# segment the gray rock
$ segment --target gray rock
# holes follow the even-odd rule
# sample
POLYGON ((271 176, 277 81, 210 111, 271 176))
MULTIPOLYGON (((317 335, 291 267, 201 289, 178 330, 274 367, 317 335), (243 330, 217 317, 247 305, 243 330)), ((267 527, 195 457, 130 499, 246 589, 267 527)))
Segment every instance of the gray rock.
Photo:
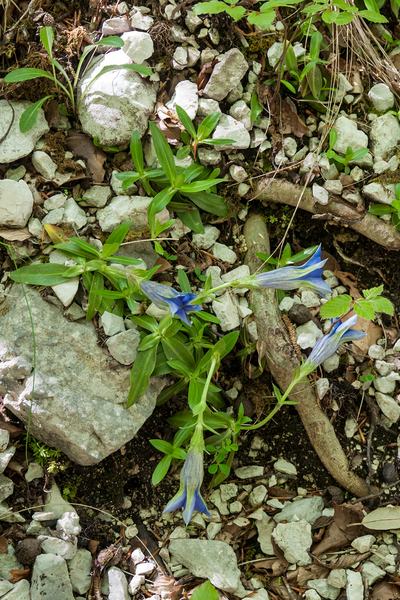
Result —
POLYGON ((107 311, 105 311, 100 319, 100 326, 103 326, 104 332, 107 336, 113 336, 125 331, 125 326, 123 318, 107 311))
POLYGON ((198 158, 200 163, 205 166, 215 166, 220 162, 222 158, 222 154, 216 148, 212 148, 200 147, 198 150, 198 158))
POLYGON ((363 187, 362 191, 364 196, 368 199, 374 202, 391 205, 392 201, 396 199, 395 193, 394 191, 395 185, 390 184, 383 186, 382 182, 371 182, 363 187))
POLYGON ((384 415, 394 423, 398 421, 400 417, 400 407, 398 403, 390 396, 380 392, 376 392, 375 396, 377 404, 384 415))
POLYGON ((48 154, 42 151, 35 151, 32 155, 32 163, 37 172, 39 173, 46 179, 52 180, 55 176, 57 170, 57 166, 48 154))
POLYGON ((208 540, 214 540, 215 538, 221 530, 222 528, 222 523, 216 523, 210 522, 212 523, 209 523, 206 529, 207 537, 208 540))
MULTIPOLYGON (((100 145, 111 146, 118 146, 129 143, 133 131, 138 130, 142 137, 148 128, 148 119, 154 108, 156 97, 157 84, 149 82, 133 71, 126 69, 120 69, 100 76, 88 89, 80 105, 80 119, 84 132, 93 137, 97 134, 100 145)), ((127 64, 131 62, 122 49, 105 55, 85 74, 80 83, 80 93, 82 93, 95 76, 106 66, 127 64)))
POLYGON ((84 210, 77 204, 73 198, 68 198, 65 204, 64 209, 64 213, 62 218, 62 222, 68 224, 73 224, 79 229, 85 226, 87 222, 86 214, 84 210))
POLYGON ((42 467, 37 463, 30 463, 28 469, 27 473, 25 474, 25 478, 28 483, 34 480, 35 479, 43 477, 44 473, 43 467, 42 467))
POLYGON ((302 325, 309 322, 311 320, 312 316, 309 310, 302 304, 301 304, 299 299, 296 295, 292 300, 294 301, 289 309, 288 314, 289 318, 295 323, 299 325, 302 325))
MULTIPOLYGON (((20 118, 23 112, 32 105, 32 102, 26 101, 14 101, 10 101, 15 113, 13 123, 7 136, 0 144, 0 164, 12 162, 29 155, 35 147, 38 140, 50 130, 42 107, 39 111, 38 117, 36 122, 32 129, 24 133, 20 131, 19 124, 20 118)), ((3 98, 0 102, 0 139, 5 135, 12 120, 12 110, 7 101, 3 98)))
POLYGON ((223 542, 195 539, 182 539, 178 540, 172 540, 169 545, 169 551, 177 561, 187 567, 193 575, 204 578, 209 579, 214 586, 224 591, 234 594, 240 583, 240 572, 237 566, 237 561, 236 556, 231 546, 223 542))
POLYGON ((274 468, 277 472, 282 473, 293 475, 297 475, 297 470, 295 466, 287 461, 283 459, 279 459, 273 464, 274 468))
POLYGON ((205 117, 213 113, 217 112, 221 113, 222 112, 217 101, 210 99, 203 98, 199 98, 199 100, 197 116, 205 117))
MULTIPOLYGON (((283 52, 283 47, 284 47, 283 43, 279 42, 274 42, 269 49, 267 53, 269 63, 273 68, 277 64, 283 52)), ((293 48, 296 58, 299 58, 305 54, 305 49, 298 44, 294 44, 293 48)), ((284 65, 285 71, 286 69, 286 65, 284 65)))
POLYGON ((366 561, 362 563, 362 576, 366 578, 369 586, 372 586, 375 582, 384 577, 386 573, 371 561, 366 561))
POLYGON ((77 304, 76 303, 72 303, 67 309, 64 314, 65 314, 66 318, 71 321, 76 321, 85 318, 86 314, 84 310, 77 304))
MULTIPOLYGON (((79 204, 86 206, 92 207, 103 208, 106 204, 112 194, 112 190, 110 186, 93 186, 88 189, 84 191, 83 196, 85 201, 79 204)), ((118 183, 122 185, 122 181, 118 183)))
POLYGON ((136 194, 138 189, 136 185, 132 184, 129 188, 125 189, 122 189, 122 184, 123 182, 116 178, 116 174, 119 172, 115 170, 113 170, 110 182, 112 189, 115 193, 117 195, 131 196, 136 194))
POLYGON ((78 290, 79 286, 79 278, 78 277, 65 280, 67 282, 51 286, 53 290, 59 299, 65 307, 68 307, 72 302, 78 290))
POLYGON ((220 259, 221 261, 233 264, 237 261, 237 256, 235 252, 227 247, 226 245, 216 242, 212 247, 211 252, 215 257, 220 259))
POLYGON ((7 467, 10 461, 14 455, 16 451, 16 447, 12 446, 10 446, 4 451, 0 453, 0 474, 2 474, 7 467))
POLYGON ((334 569, 330 571, 330 572, 327 579, 327 582, 332 586, 340 589, 345 587, 347 578, 346 577, 346 571, 343 569, 334 569))
POLYGON ((132 11, 130 14, 130 18, 132 26, 133 27, 142 31, 148 31, 152 27, 154 23, 154 19, 150 16, 142 14, 140 11, 132 11))
POLYGON ((90 587, 91 581, 92 555, 87 549, 78 549, 75 556, 68 563, 70 580, 71 582, 73 591, 84 595, 90 587))
POLYGON ((376 118, 372 123, 370 133, 371 149, 375 156, 384 159, 392 152, 400 139, 400 126, 397 117, 391 114, 386 114, 376 118))
POLYGON ((28 580, 22 579, 14 585, 12 590, 8 592, 5 596, 2 596, 2 600, 31 600, 30 590, 30 586, 28 580))
POLYGON ((248 178, 248 174, 244 168, 238 165, 231 165, 229 169, 229 172, 233 180, 239 183, 243 182, 248 178))
POLYGON ((336 600, 340 593, 340 589, 329 584, 327 580, 321 579, 314 580, 309 580, 306 585, 311 589, 315 590, 319 593, 321 597, 330 600, 336 600))
POLYGON ((14 585, 6 580, 1 580, 0 583, 0 597, 4 596, 4 594, 5 594, 14 588, 14 585))
POLYGON ((326 378, 320 378, 320 379, 316 381, 316 388, 318 393, 318 397, 321 401, 322 400, 329 389, 330 385, 329 380, 326 378))
MULTIPOLYGON (((11 510, 6 502, 2 502, 1 504, 0 502, 0 521, 4 521, 10 523, 16 523, 25 522, 25 520, 23 516, 17 512, 13 514, 12 508, 11 510)), ((1 574, 0 572, 0 576, 1 578, 1 574)))
POLYGON ((199 101, 197 84, 191 82, 191 81, 186 80, 180 82, 176 85, 174 93, 171 99, 166 106, 172 110, 175 110, 175 106, 177 105, 184 109, 191 119, 193 120, 197 113, 199 101))
POLYGON ((212 308, 215 314, 220 321, 220 326, 223 331, 231 331, 240 325, 238 309, 229 290, 212 302, 212 308))
POLYGON ((275 542, 284 553, 286 560, 291 564, 298 564, 298 566, 304 566, 312 563, 312 559, 308 553, 312 544, 311 525, 305 519, 289 523, 279 523, 271 534, 275 542))
POLYGON ((237 497, 238 493, 238 488, 236 484, 230 483, 232 484, 225 484, 220 486, 221 499, 224 503, 225 502, 235 497, 237 497))
POLYGON ((124 45, 122 49, 125 54, 133 63, 142 64, 144 61, 152 56, 154 49, 153 41, 150 34, 139 31, 129 31, 122 34, 121 38, 124 42, 124 45))
POLYGON ((111 337, 106 343, 111 355, 119 362, 124 365, 131 365, 135 360, 137 356, 137 349, 140 343, 140 335, 138 331, 134 329, 130 329, 111 337))
MULTIPOLYGON (((140 400, 128 410, 124 408, 129 388, 129 367, 110 369, 110 357, 106 356, 98 345, 93 323, 67 321, 57 307, 43 301, 38 291, 32 288, 26 288, 35 329, 36 343, 41 349, 37 357, 36 379, 32 410, 31 434, 40 440, 65 452, 70 459, 84 465, 95 464, 130 440, 154 410, 156 398, 166 382, 159 378, 152 378, 149 388, 140 400), (49 340, 54 339, 54 331, 57 331, 57 342, 49 345, 49 340)), ((10 295, 3 304, 0 319, 1 343, 10 349, 15 356, 20 356, 32 367, 33 355, 30 324, 27 315, 26 303, 19 285, 13 284, 10 295)), ((32 378, 28 368, 24 377, 6 377, 0 372, 0 388, 6 384, 7 390, 4 401, 5 405, 24 422, 28 422, 32 388, 32 378)))
POLYGON ((314 308, 319 307, 321 303, 319 298, 317 294, 310 290, 305 290, 301 295, 301 303, 308 308, 314 308))
POLYGON ((129 583, 129 590, 131 594, 131 595, 135 595, 139 590, 141 586, 145 583, 145 577, 141 575, 135 575, 131 580, 129 583))
POLYGON ((243 100, 239 100, 232 105, 229 110, 229 114, 235 119, 243 124, 247 130, 252 130, 251 115, 251 110, 243 100))
POLYGON ((249 148, 251 140, 249 133, 243 124, 229 115, 222 114, 217 126, 212 135, 212 139, 231 139, 235 142, 217 146, 219 150, 244 149, 249 148))
POLYGON ((301 349, 313 348, 317 340, 323 336, 322 332, 312 320, 311 320, 302 325, 296 328, 297 342, 301 349))
POLYGON ((210 98, 220 101, 224 99, 240 82, 248 70, 248 65, 243 54, 237 48, 233 48, 220 57, 218 62, 215 66, 208 82, 204 90, 204 94, 210 98))
MULTIPOLYGON (((147 209, 151 202, 152 198, 139 196, 116 196, 106 207, 97 211, 97 217, 101 228, 103 232, 111 232, 117 227, 125 221, 132 220, 131 230, 143 229, 148 227, 147 209)), ((166 208, 156 215, 157 220, 164 224, 169 218, 169 213, 166 208)))
POLYGON ((352 120, 344 116, 340 116, 336 121, 334 126, 337 132, 337 140, 333 148, 337 152, 344 155, 346 153, 347 147, 351 147, 353 151, 368 147, 368 136, 363 132, 357 128, 357 124, 352 120))
POLYGON ((33 209, 33 196, 26 182, 22 180, 18 181, 4 179, 0 181, 0 226, 10 228, 25 228, 33 209))
POLYGON ((324 369, 327 373, 330 373, 335 370, 339 367, 340 361, 339 355, 336 353, 330 357, 323 362, 322 365, 324 369))
POLYGON ((264 466, 252 465, 250 466, 246 466, 237 468, 234 472, 236 476, 240 479, 248 479, 256 477, 261 477, 264 473, 264 466))
POLYGON ((385 350, 383 347, 376 344, 374 344, 369 347, 368 351, 368 355, 370 358, 383 360, 385 357, 385 350))
POLYGON ((82 528, 79 524, 79 517, 75 511, 71 512, 65 511, 62 516, 62 517, 57 520, 56 530, 61 531, 66 535, 72 535, 76 536, 80 533, 82 528))
POLYGON ((252 491, 249 496, 249 501, 252 506, 254 506, 258 505, 264 501, 266 497, 268 497, 267 489, 264 485, 260 485, 255 487, 254 487, 252 491))
POLYGON ((343 187, 343 186, 340 181, 336 180, 333 180, 329 181, 325 181, 324 186, 324 188, 330 192, 330 193, 340 195, 342 191, 343 187))
POLYGON ((59 208, 61 209, 56 209, 49 212, 42 220, 42 224, 49 224, 56 225, 62 222, 63 217, 64 213, 64 208, 59 208))
MULTIPOLYGON (((51 487, 51 493, 46 496, 45 504, 47 512, 51 515, 47 518, 41 518, 40 520, 42 521, 58 519, 61 519, 65 513, 71 513, 76 512, 74 508, 67 502, 63 498, 58 487, 54 481, 51 487)), ((33 519, 37 518, 38 513, 34 513, 33 519)))
POLYGON ((291 502, 286 504, 282 511, 274 516, 274 520, 278 523, 285 521, 291 522, 296 517, 301 520, 305 520, 312 525, 322 514, 324 507, 324 503, 322 497, 318 496, 314 496, 311 498, 305 498, 291 502))
POLYGON ((8 169, 6 172, 5 178, 7 179, 11 179, 15 181, 18 181, 23 178, 26 172, 26 168, 22 165, 20 165, 20 166, 14 169, 8 169))
POLYGON ((305 600, 321 600, 321 597, 316 590, 310 589, 312 590, 307 590, 304 594, 304 596, 305 600))
POLYGON ((76 554, 77 550, 77 538, 74 536, 70 536, 70 539, 62 539, 55 537, 43 536, 39 536, 38 539, 43 539, 41 547, 42 551, 47 554, 50 554, 59 556, 66 560, 73 559, 76 554))
POLYGON ((317 202, 322 205, 327 205, 329 201, 329 193, 327 189, 316 184, 314 184, 312 188, 312 193, 313 197, 316 201, 317 202))
POLYGON ((358 552, 362 554, 368 552, 373 544, 375 543, 376 539, 373 535, 365 535, 355 539, 351 544, 351 546, 357 550, 358 552))
POLYGON ((3 452, 7 447, 10 439, 10 435, 8 431, 4 429, 0 429, 0 451, 3 452))
POLYGON ((378 374, 384 377, 388 375, 393 371, 396 370, 396 365, 389 363, 386 362, 382 360, 376 360, 374 366, 378 374))
POLYGON ((220 235, 220 231, 217 227, 213 226, 206 225, 204 228, 204 233, 196 234, 194 233, 192 237, 193 244, 197 247, 201 249, 209 249, 216 241, 220 235))
POLYGON ((66 561, 62 558, 53 554, 42 554, 37 557, 33 567, 31 586, 31 596, 32 600, 42 600, 46 597, 53 600, 74 600, 72 589, 68 573, 67 565, 66 561))
POLYGON ((44 202, 44 208, 49 211, 61 208, 63 208, 65 204, 67 199, 66 195, 62 193, 59 193, 52 196, 46 200, 44 202))
POLYGON ((377 391, 383 394, 390 394, 394 392, 396 385, 396 380, 390 376, 392 375, 396 375, 395 373, 391 373, 385 377, 378 377, 373 381, 373 385, 377 391))
POLYGON ((102 32, 104 37, 123 34, 124 32, 128 32, 132 29, 128 19, 124 17, 113 17, 115 18, 108 19, 103 22, 102 28, 102 32))
POLYGON ((7 498, 13 494, 14 488, 14 484, 12 480, 7 477, 3 474, 0 474, 0 503, 1 503, 7 498))
POLYGON ((362 578, 361 573, 357 572, 347 569, 346 571, 347 579, 346 588, 347 600, 364 600, 364 590, 362 578))
POLYGON ((258 541, 260 545, 262 552, 268 556, 273 556, 275 554, 271 539, 271 535, 277 523, 266 514, 264 512, 261 521, 257 520, 256 525, 258 532, 258 541))

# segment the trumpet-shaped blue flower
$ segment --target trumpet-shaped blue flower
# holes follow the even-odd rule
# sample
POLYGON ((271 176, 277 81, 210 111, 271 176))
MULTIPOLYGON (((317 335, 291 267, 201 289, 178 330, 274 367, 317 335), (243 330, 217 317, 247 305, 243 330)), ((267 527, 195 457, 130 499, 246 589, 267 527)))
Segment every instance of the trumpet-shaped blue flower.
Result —
POLYGON ((180 508, 184 508, 183 513, 183 518, 187 526, 188 525, 195 510, 204 513, 208 516, 211 516, 200 494, 200 488, 203 478, 203 452, 197 447, 193 447, 188 453, 180 474, 180 487, 178 492, 167 505, 163 512, 171 512, 180 508))
POLYGON ((198 297, 192 293, 179 293, 170 286, 161 284, 149 280, 145 280, 140 283, 141 289, 158 308, 169 309, 172 316, 177 316, 187 324, 191 324, 186 314, 190 312, 195 312, 203 310, 200 305, 191 303, 198 297))
POLYGON ((339 319, 335 324, 329 334, 325 335, 317 341, 311 353, 302 367, 302 370, 312 371, 335 353, 340 344, 345 342, 362 339, 366 334, 364 332, 351 329, 357 322, 357 316, 355 315, 342 323, 339 319))
POLYGON ((312 257, 303 265, 297 267, 293 266, 287 266, 263 273, 252 276, 249 287, 262 288, 270 288, 284 290, 292 290, 301 287, 306 287, 318 292, 322 296, 332 292, 331 288, 322 280, 322 269, 327 259, 321 261, 321 245, 312 257))

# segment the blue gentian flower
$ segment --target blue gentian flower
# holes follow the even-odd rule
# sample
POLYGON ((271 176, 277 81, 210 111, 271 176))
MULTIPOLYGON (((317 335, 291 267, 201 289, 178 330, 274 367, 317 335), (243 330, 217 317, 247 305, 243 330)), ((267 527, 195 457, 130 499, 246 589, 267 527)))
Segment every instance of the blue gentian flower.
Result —
POLYGON ((328 259, 321 260, 321 247, 320 245, 314 254, 304 265, 296 267, 292 266, 287 266, 263 273, 252 276, 249 287, 264 288, 270 288, 284 290, 292 290, 301 287, 309 288, 317 292, 323 297, 328 293, 332 292, 331 288, 322 280, 322 268, 328 259))
POLYGON ((342 323, 339 319, 335 324, 329 333, 318 340, 317 341, 311 353, 302 367, 302 369, 313 371, 316 367, 332 356, 336 351, 340 344, 345 342, 362 339, 367 333, 351 329, 357 322, 357 316, 355 315, 342 323))
POLYGON ((197 447, 193 447, 188 453, 180 474, 180 487, 178 492, 167 505, 163 512, 165 513, 173 511, 180 508, 184 508, 183 513, 183 518, 187 526, 188 525, 195 510, 204 513, 208 516, 211 516, 200 494, 200 488, 203 478, 203 452, 197 447))
POLYGON ((140 286, 142 290, 146 295, 158 308, 169 309, 172 316, 177 316, 187 324, 191 325, 190 321, 188 320, 187 313, 192 312, 197 312, 203 310, 201 305, 191 303, 198 297, 192 293, 182 293, 178 292, 171 287, 167 285, 160 284, 152 281, 145 280, 140 282, 140 286))

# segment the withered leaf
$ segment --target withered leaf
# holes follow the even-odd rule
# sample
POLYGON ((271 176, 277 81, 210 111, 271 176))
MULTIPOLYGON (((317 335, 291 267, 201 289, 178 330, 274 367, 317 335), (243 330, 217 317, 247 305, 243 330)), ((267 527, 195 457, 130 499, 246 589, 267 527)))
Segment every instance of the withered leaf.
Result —
POLYGON ((27 227, 25 228, 17 230, 1 229, 0 230, 0 237, 1 237, 9 241, 24 241, 32 236, 27 227))
POLYGON ((396 529, 400 529, 400 506, 389 506, 383 507, 374 510, 365 516, 362 522, 365 527, 371 530, 378 530, 380 531, 396 529))
POLYGON ((271 486, 273 487, 268 488, 268 493, 269 497, 278 498, 278 497, 283 498, 293 498, 298 494, 294 491, 288 491, 276 486, 271 486))
POLYGON ((288 569, 289 563, 285 560, 274 558, 270 558, 272 559, 267 559, 254 564, 253 568, 256 572, 265 573, 270 577, 274 576, 278 576, 282 574, 288 569))
POLYGON ((376 586, 373 591, 371 596, 371 600, 394 600, 400 598, 400 588, 396 584, 387 582, 388 581, 383 581, 376 586))
POLYGON ((212 72, 214 67, 219 61, 218 59, 215 59, 211 62, 205 63, 202 68, 196 80, 196 82, 199 91, 203 89, 204 89, 207 84, 212 72))
POLYGON ((0 536, 0 554, 7 554, 8 552, 8 541, 4 536, 0 536))
POLYGON ((30 568, 23 570, 14 569, 10 569, 10 572, 12 576, 12 578, 8 580, 11 583, 16 583, 21 580, 23 579, 27 579, 29 577, 30 573, 30 568))
POLYGON ((91 538, 88 543, 88 549, 91 553, 93 556, 96 552, 100 542, 96 540, 92 540, 91 538))
POLYGON ((324 561, 319 560, 317 557, 313 557, 316 563, 323 567, 326 567, 332 570, 337 569, 345 569, 351 566, 356 563, 361 562, 366 559, 371 555, 371 552, 360 554, 355 554, 339 555, 335 556, 328 560, 324 561))
POLYGON ((3 421, 0 421, 0 429, 6 430, 9 431, 10 435, 11 438, 15 438, 25 432, 24 431, 11 423, 3 421))
POLYGON ((340 506, 335 507, 334 521, 330 527, 326 530, 324 537, 320 543, 312 549, 312 553, 317 556, 331 549, 344 548, 350 545, 355 538, 363 535, 365 530, 361 524, 363 516, 361 509, 362 505, 359 503, 353 506, 344 504, 340 506))
POLYGON ((71 130, 68 135, 65 141, 67 146, 80 157, 86 160, 86 163, 94 182, 103 183, 105 172, 103 165, 106 159, 106 154, 100 148, 96 147, 91 139, 83 133, 71 130))
POLYGON ((302 566, 293 571, 288 571, 287 576, 286 574, 287 579, 291 584, 301 588, 306 588, 308 581, 314 579, 326 579, 330 573, 330 569, 321 565, 313 563, 313 564, 302 567, 302 566))
POLYGON ((270 109, 271 113, 275 118, 277 125, 280 130, 281 134, 292 134, 301 139, 309 130, 308 128, 289 103, 284 100, 278 95, 274 103, 270 105, 270 109))

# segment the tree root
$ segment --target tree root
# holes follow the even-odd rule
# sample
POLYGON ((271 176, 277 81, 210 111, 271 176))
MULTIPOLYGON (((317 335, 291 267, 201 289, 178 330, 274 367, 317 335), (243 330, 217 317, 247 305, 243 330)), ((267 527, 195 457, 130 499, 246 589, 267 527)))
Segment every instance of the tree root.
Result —
POLYGON ((321 205, 313 200, 311 188, 306 188, 300 201, 299 200, 304 188, 282 179, 276 180, 265 178, 257 181, 253 187, 254 197, 262 201, 268 201, 296 206, 311 213, 321 215, 326 215, 325 219, 337 222, 342 225, 349 227, 380 245, 393 250, 400 250, 400 233, 390 222, 384 221, 376 216, 369 213, 360 212, 344 202, 332 201, 332 196, 328 205, 321 205))
MULTIPOLYGON (((347 458, 337 438, 333 427, 327 417, 318 406, 314 390, 309 383, 301 383, 296 386, 290 396, 290 400, 298 402, 295 406, 315 450, 324 465, 337 482, 356 496, 364 496, 370 493, 365 481, 349 470, 347 458)), ((294 348, 291 344, 287 330, 282 320, 276 297, 275 289, 252 293, 251 305, 257 325, 259 338, 259 351, 264 353, 269 368, 276 382, 282 391, 286 390, 292 380, 294 370, 299 363, 294 348)), ((262 264, 261 260, 255 256, 255 252, 270 253, 268 231, 261 215, 253 214, 247 221, 244 228, 244 233, 248 250, 245 261, 252 273, 262 264)))

